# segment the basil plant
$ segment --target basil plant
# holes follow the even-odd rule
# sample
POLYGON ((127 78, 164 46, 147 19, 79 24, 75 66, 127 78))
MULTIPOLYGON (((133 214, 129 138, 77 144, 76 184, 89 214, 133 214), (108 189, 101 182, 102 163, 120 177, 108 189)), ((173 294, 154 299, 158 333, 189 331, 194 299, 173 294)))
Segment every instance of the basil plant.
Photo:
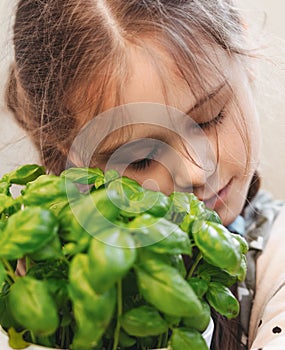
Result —
POLYGON ((43 167, 36 165, 25 165, 5 175, 0 181, 0 325, 8 333, 10 346, 15 349, 22 349, 33 343, 53 348, 78 350, 157 349, 167 347, 174 350, 196 349, 204 350, 208 348, 201 334, 207 328, 213 310, 228 318, 235 318, 239 312, 239 304, 229 288, 235 283, 245 278, 247 244, 240 236, 230 233, 221 223, 217 214, 210 210, 191 193, 174 192, 169 196, 142 188, 138 183, 111 170, 104 173, 99 168, 72 168, 65 171, 59 176, 47 175, 43 167), (11 197, 10 188, 13 184, 22 185, 21 194, 16 198, 11 197), (25 267, 25 273, 21 275, 16 271, 17 263, 25 267))

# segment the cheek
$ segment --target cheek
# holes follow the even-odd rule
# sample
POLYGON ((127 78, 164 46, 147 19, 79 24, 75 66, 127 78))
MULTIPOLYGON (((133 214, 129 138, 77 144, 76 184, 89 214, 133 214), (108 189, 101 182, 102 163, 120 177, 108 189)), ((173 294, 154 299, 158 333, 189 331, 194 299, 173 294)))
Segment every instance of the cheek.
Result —
POLYGON ((245 175, 245 173, 250 173, 257 168, 259 160, 260 148, 260 127, 257 114, 249 100, 244 109, 237 111, 236 107, 229 111, 229 116, 222 127, 219 136, 219 149, 221 158, 228 163, 228 166, 237 169, 245 175), (230 118, 231 115, 236 115, 237 117, 230 118), (242 113, 244 117, 239 116, 242 113))
POLYGON ((239 94, 237 97, 239 101, 240 107, 240 111, 242 115, 244 120, 244 124, 243 128, 246 128, 247 136, 245 132, 245 137, 249 138, 245 141, 249 146, 248 155, 249 153, 250 166, 252 169, 256 169, 258 165, 259 161, 260 154, 261 132, 260 122, 258 113, 256 109, 255 103, 250 86, 248 84, 246 79, 244 83, 244 88, 239 90, 239 94))
POLYGON ((174 184, 172 175, 168 169, 158 162, 156 162, 156 165, 152 167, 152 168, 142 172, 135 171, 127 168, 123 175, 127 176, 135 180, 145 188, 151 190, 163 192, 164 194, 169 195, 174 191, 174 184))
POLYGON ((225 170, 228 173, 236 171, 241 172, 246 171, 246 165, 248 157, 248 147, 246 141, 246 136, 243 131, 239 130, 234 122, 227 122, 219 134, 218 141, 219 146, 218 153, 218 157, 219 163, 222 173, 225 173, 225 170))

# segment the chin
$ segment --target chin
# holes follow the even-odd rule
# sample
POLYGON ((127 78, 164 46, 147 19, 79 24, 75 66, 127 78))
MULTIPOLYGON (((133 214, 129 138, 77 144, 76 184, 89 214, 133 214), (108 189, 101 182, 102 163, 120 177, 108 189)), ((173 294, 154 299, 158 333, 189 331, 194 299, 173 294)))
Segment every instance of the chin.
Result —
POLYGON ((237 216, 241 214, 246 203, 247 195, 250 184, 250 179, 248 179, 248 183, 239 184, 237 185, 234 183, 227 197, 220 207, 216 207, 215 210, 219 215, 224 226, 231 224, 237 217, 237 216))
POLYGON ((240 215, 244 206, 245 201, 243 200, 237 201, 238 198, 235 198, 235 201, 232 203, 226 203, 221 207, 216 209, 216 211, 220 217, 223 225, 226 226, 230 224, 235 220, 238 215, 240 215))

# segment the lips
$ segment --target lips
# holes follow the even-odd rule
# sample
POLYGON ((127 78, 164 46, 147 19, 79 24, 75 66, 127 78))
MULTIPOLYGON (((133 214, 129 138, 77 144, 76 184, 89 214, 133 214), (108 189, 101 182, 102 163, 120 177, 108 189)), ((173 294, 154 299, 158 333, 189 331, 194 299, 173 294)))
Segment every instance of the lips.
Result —
POLYGON ((210 209, 218 209, 219 207, 225 203, 229 190, 232 180, 232 178, 224 187, 211 197, 207 199, 202 199, 206 206, 207 207, 210 209))

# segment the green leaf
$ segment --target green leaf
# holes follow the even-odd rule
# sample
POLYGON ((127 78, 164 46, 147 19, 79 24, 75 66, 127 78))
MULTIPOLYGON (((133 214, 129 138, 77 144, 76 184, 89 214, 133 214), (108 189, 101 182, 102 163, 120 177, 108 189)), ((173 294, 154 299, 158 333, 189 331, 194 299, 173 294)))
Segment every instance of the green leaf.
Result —
POLYGON ((181 317, 172 316, 170 315, 164 314, 164 318, 166 322, 167 322, 171 329, 172 328, 174 327, 172 326, 178 326, 180 324, 181 318, 181 317))
POLYGON ((25 276, 17 279, 15 283, 11 287, 9 297, 9 301, 10 309, 15 320, 21 324, 26 329, 30 330, 36 335, 46 336, 54 333, 59 325, 59 320, 55 303, 52 297, 47 290, 45 282, 36 280, 29 276, 25 276))
POLYGON ((151 205, 147 211, 149 213, 157 217, 164 217, 167 213, 170 207, 171 203, 171 201, 169 197, 160 192, 156 192, 148 190, 145 190, 145 191, 142 197, 145 202, 151 203, 151 205))
POLYGON ((119 213, 119 208, 115 204, 119 195, 115 192, 110 190, 100 189, 83 196, 79 200, 70 203, 71 211, 75 218, 82 227, 87 232, 92 236, 93 236, 99 233, 104 229, 112 224, 116 219, 119 213))
POLYGON ((132 309, 126 312, 122 317, 120 321, 122 326, 127 333, 132 336, 143 337, 160 335, 168 331, 168 325, 165 320, 161 317, 159 313, 155 308, 146 305, 136 308, 132 309))
POLYGON ((11 184, 7 182, 2 179, 0 181, 0 193, 11 197, 10 188, 11 184))
POLYGON ((142 296, 139 292, 136 279, 135 271, 132 268, 122 280, 123 305, 123 309, 125 312, 132 308, 140 306, 146 303, 142 296))
POLYGON ((230 319, 238 316, 239 312, 239 304, 236 298, 228 288, 217 282, 212 282, 209 284, 209 288, 206 294, 206 298, 211 306, 220 314, 225 316, 230 319))
POLYGON ((138 338, 137 341, 138 344, 137 349, 154 349, 156 347, 157 341, 157 337, 155 336, 150 336, 148 337, 138 338))
POLYGON ((0 238, 1 240, 1 236, 3 231, 5 227, 5 222, 6 224, 7 220, 6 216, 2 215, 2 218, 0 214, 0 238))
POLYGON ((112 318, 115 310, 116 300, 116 295, 115 288, 112 288, 103 294, 97 294, 91 286, 87 275, 90 273, 89 268, 88 256, 79 253, 71 262, 69 277, 70 282, 69 287, 69 293, 72 301, 76 327, 72 348, 83 350, 89 350, 98 345, 112 318))
POLYGON ((67 288, 68 282, 68 273, 69 265, 67 261, 63 260, 49 260, 35 263, 28 271, 26 275, 34 278, 38 280, 42 280, 46 281, 46 287, 49 291, 58 307, 65 308, 69 301, 67 288))
POLYGON ((237 240, 240 246, 241 252, 242 254, 246 254, 248 251, 249 247, 247 242, 246 239, 239 234, 237 234, 231 233, 232 237, 237 240))
POLYGON ((183 257, 181 254, 178 254, 174 255, 170 255, 170 262, 171 266, 175 268, 180 274, 183 278, 186 278, 187 272, 184 261, 183 257))
POLYGON ((0 260, 0 292, 2 288, 2 284, 4 283, 6 276, 7 276, 6 271, 2 262, 0 260))
MULTIPOLYGON (((65 208, 69 207, 69 203, 65 197, 63 200, 55 201, 55 202, 48 205, 47 206, 49 210, 53 212, 55 216, 59 217, 61 213, 61 212, 65 210, 65 208)), ((78 199, 76 198, 78 201, 79 197, 78 196, 78 199)))
POLYGON ((170 196, 170 197, 172 201, 171 206, 171 210, 174 212, 178 213, 182 213, 187 214, 185 213, 190 213, 190 203, 188 194, 183 192, 173 192, 170 196))
POLYGON ((40 176, 45 174, 45 167, 34 164, 29 164, 31 165, 25 165, 21 166, 14 170, 9 173, 5 174, 2 179, 2 180, 7 182, 9 183, 21 185, 26 185, 28 182, 33 181, 40 176))
POLYGON ((104 184, 105 179, 104 174, 102 170, 98 168, 71 168, 62 172, 60 176, 66 178, 71 181, 77 183, 84 184, 88 185, 95 184, 95 188, 97 188, 104 184))
POLYGON ((154 216, 158 217, 162 217, 166 215, 170 207, 171 202, 169 197, 168 197, 162 193, 144 189, 143 191, 137 192, 130 192, 130 199, 128 203, 123 207, 123 211, 121 213, 123 216, 132 217, 136 216, 140 214, 148 213, 154 216))
POLYGON ((193 193, 183 192, 173 192, 170 196, 170 197, 172 201, 172 205, 171 209, 173 212, 180 213, 195 215, 195 216, 199 217, 205 213, 206 208, 203 202, 198 200, 198 199, 193 193))
POLYGON ((46 244, 54 239, 57 233, 58 225, 56 218, 50 211, 36 207, 31 208, 27 208, 14 214, 10 217, 4 230, 0 238, 0 244, 1 248, 0 253, 0 257, 12 260, 21 258, 26 254, 37 251, 46 245, 46 244))
POLYGON ((50 260, 48 261, 44 261, 38 262, 35 264, 28 270, 27 275, 36 278, 34 279, 43 280, 53 279, 60 280, 67 280, 68 278, 68 268, 69 266, 67 261, 63 260, 50 260))
POLYGON ((139 193, 144 192, 144 190, 136 181, 123 176, 123 177, 118 178, 108 184, 108 190, 111 191, 115 191, 118 195, 116 204, 121 208, 124 209, 126 205, 127 206, 129 205, 129 201, 131 200, 134 195, 139 193))
POLYGON ((192 236, 192 227, 196 220, 197 220, 196 217, 190 214, 186 214, 183 218, 183 219, 180 220, 180 224, 179 225, 182 230, 186 232, 187 232, 190 237, 192 236))
POLYGON ((35 261, 40 261, 52 259, 58 259, 63 257, 63 255, 61 243, 58 236, 55 236, 53 240, 49 242, 44 246, 38 250, 34 253, 30 253, 30 257, 35 261))
POLYGON ((153 305, 159 310, 169 315, 185 317, 202 312, 202 306, 200 302, 190 286, 184 279, 177 270, 163 263, 157 259, 147 259, 141 261, 139 265, 135 267, 137 275, 139 289, 141 293, 147 301, 153 305))
POLYGON ((74 255, 85 251, 89 245, 89 243, 92 238, 89 233, 85 231, 85 230, 80 224, 77 219, 75 215, 69 206, 66 206, 60 213, 58 218, 60 227, 60 239, 64 242, 63 251, 65 255, 74 255))
POLYGON ((203 202, 199 201, 197 197, 192 193, 177 192, 173 192, 170 196, 171 201, 172 201, 170 209, 167 214, 167 218, 173 222, 177 223, 179 226, 181 223, 181 227, 184 231, 189 232, 189 229, 192 224, 192 216, 196 219, 202 219, 205 215, 206 208, 203 202), (186 216, 188 219, 185 220, 186 216))
MULTIPOLYGON (((116 170, 110 169, 105 172, 105 184, 107 184, 114 181, 119 178, 120 178, 120 174, 116 170)), ((132 179, 131 181, 133 181, 132 179)))
POLYGON ((68 282, 67 280, 63 280, 49 279, 46 283, 47 288, 49 292, 52 296, 57 308, 60 308, 61 313, 65 311, 66 309, 69 314, 68 317, 69 321, 70 320, 72 316, 70 313, 70 308, 69 303, 70 303, 68 291, 68 282))
POLYGON ((120 332, 119 341, 120 347, 121 345, 124 349, 124 347, 128 347, 127 348, 135 345, 136 343, 136 339, 129 336, 122 330, 120 332))
POLYGON ((26 188, 22 190, 23 202, 25 206, 39 206, 47 208, 57 203, 67 202, 75 199, 80 196, 79 190, 77 189, 76 185, 67 179, 53 175, 42 175, 34 181, 27 184, 26 188))
POLYGON ((237 276, 233 276, 215 266, 211 265, 204 261, 202 261, 199 265, 197 271, 197 275, 202 279, 208 282, 212 281, 213 282, 218 282, 228 287, 232 286, 233 284, 237 282, 237 276))
POLYGON ((202 254, 204 259, 209 263, 220 268, 233 275, 235 275, 239 273, 242 258, 241 245, 223 225, 216 223, 212 222, 196 221, 193 227, 192 233, 196 244, 200 250, 202 254))
POLYGON ((14 202, 13 198, 5 194, 1 193, 0 194, 0 214, 6 209, 13 205, 14 203, 14 202))
MULTIPOLYGON (((68 271, 69 265, 67 261, 63 260, 49 260, 35 263, 28 271, 26 275, 34 278, 38 280, 42 280, 46 281, 46 286, 50 294, 53 298, 58 308, 61 308, 61 312, 65 312, 68 307, 69 300, 67 287, 68 283, 68 271)), ((69 320, 71 316, 70 314, 69 320)))
POLYGON ((97 293, 102 293, 108 289, 124 276, 125 276, 134 264, 136 257, 136 252, 134 240, 129 233, 121 228, 109 228, 102 232, 92 239, 88 253, 89 268, 90 272, 89 279, 92 286, 97 293))
POLYGON ((27 348, 30 344, 31 343, 26 342, 23 337, 26 332, 27 331, 17 332, 13 327, 9 329, 8 330, 9 342, 9 346, 14 349, 23 349, 27 348))
POLYGON ((186 254, 191 255, 192 253, 191 243, 189 238, 187 234, 183 231, 175 224, 169 221, 164 218, 159 218, 153 217, 149 214, 143 214, 132 221, 131 223, 127 226, 133 230, 134 238, 136 242, 136 247, 143 247, 148 246, 150 250, 162 254, 166 253, 173 254, 186 254))
POLYGON ((10 286, 6 281, 2 288, 0 295, 0 323, 3 328, 7 329, 11 327, 13 327, 17 329, 21 326, 19 324, 13 317, 10 308, 8 300, 9 293, 10 289, 10 286))
POLYGON ((204 296, 208 289, 208 284, 205 280, 198 277, 191 277, 188 281, 189 284, 196 294, 200 299, 204 296))
POLYGON ((205 331, 210 322, 211 314, 210 306, 204 301, 202 301, 202 303, 203 309, 201 313, 185 318, 183 318, 183 324, 189 328, 193 328, 201 332, 205 331))
POLYGON ((241 266, 240 264, 240 269, 237 275, 239 281, 244 281, 246 277, 247 271, 247 262, 246 257, 244 254, 242 257, 241 266))
POLYGON ((209 211, 209 209, 205 206, 204 202, 199 200, 196 196, 191 193, 188 193, 190 205, 190 214, 194 216, 198 219, 198 218, 202 219, 206 218, 209 211))
POLYGON ((184 328, 180 328, 178 329, 174 329, 170 341, 170 345, 172 350, 187 350, 185 349, 194 350, 208 350, 208 347, 205 341, 201 335, 197 330, 184 328))
POLYGON ((218 214, 213 210, 209 210, 211 209, 206 208, 205 213, 204 220, 217 223, 220 224, 222 224, 221 220, 218 214))

